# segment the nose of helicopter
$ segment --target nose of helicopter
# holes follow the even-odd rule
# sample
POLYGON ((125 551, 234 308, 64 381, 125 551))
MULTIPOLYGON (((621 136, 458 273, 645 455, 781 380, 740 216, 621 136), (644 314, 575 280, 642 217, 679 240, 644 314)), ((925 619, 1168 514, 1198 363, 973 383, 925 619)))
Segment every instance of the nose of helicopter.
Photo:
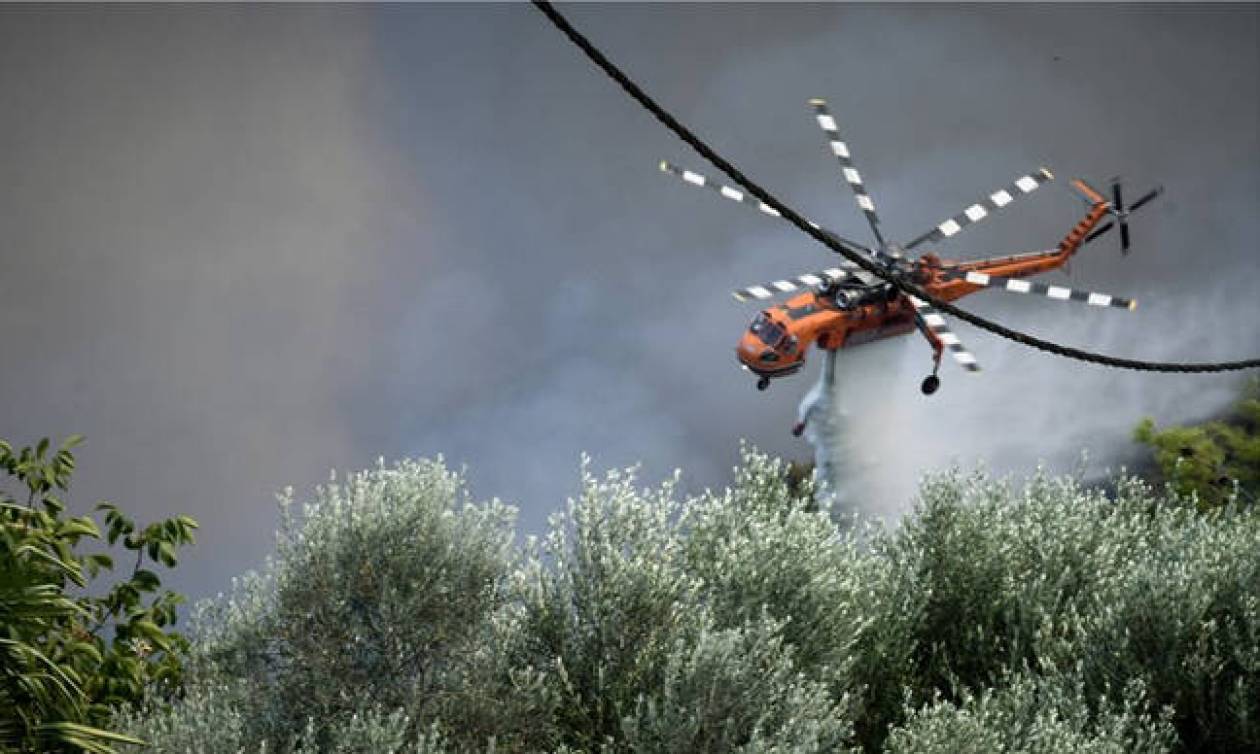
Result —
POLYGON ((759 357, 762 351, 766 350, 766 347, 750 334, 745 333, 736 348, 736 354, 739 361, 745 366, 750 369, 756 369, 759 365, 759 357))
POLYGON ((768 346, 754 336, 745 335, 740 341, 736 349, 737 358, 743 367, 760 376, 771 377, 783 376, 794 372, 799 369, 803 360, 800 354, 794 352, 790 353, 768 346))

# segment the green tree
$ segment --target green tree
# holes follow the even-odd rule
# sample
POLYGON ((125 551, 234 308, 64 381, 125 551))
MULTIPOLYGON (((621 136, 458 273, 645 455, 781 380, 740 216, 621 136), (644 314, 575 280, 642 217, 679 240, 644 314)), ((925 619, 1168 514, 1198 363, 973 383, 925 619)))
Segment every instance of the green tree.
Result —
POLYGON ((17 451, 0 439, 0 470, 19 487, 18 497, 0 488, 0 751, 70 751, 109 752, 113 743, 140 743, 136 740, 104 729, 115 709, 141 700, 150 689, 174 690, 178 686, 186 640, 172 629, 181 595, 162 590, 159 576, 144 567, 146 558, 169 567, 176 565, 176 547, 193 542, 194 520, 181 516, 140 529, 114 505, 101 503, 110 546, 121 538, 125 548, 136 553, 130 575, 96 597, 90 594, 91 581, 114 566, 107 553, 83 553, 84 540, 101 538, 101 531, 92 516, 67 516, 62 496, 67 492, 75 465, 72 450, 82 439, 72 435, 50 456, 48 439, 17 451))
POLYGON ((1260 496, 1260 377, 1247 383, 1242 397, 1225 418, 1194 425, 1157 428, 1152 417, 1143 418, 1132 434, 1136 441, 1150 447, 1163 479, 1182 495, 1196 495, 1200 508, 1208 510, 1234 500, 1246 504, 1255 504, 1260 496))

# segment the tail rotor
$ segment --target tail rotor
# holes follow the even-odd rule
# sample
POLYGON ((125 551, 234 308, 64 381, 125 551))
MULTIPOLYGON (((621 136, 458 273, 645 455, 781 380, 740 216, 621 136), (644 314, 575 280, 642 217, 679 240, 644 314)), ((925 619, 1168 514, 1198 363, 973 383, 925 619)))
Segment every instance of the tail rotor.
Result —
POLYGON ((1122 183, 1118 177, 1111 180, 1112 202, 1109 211, 1115 219, 1099 228, 1085 238, 1084 244, 1089 242, 1111 230, 1113 226, 1118 225, 1120 230, 1121 253, 1127 256, 1131 243, 1128 219, 1130 215, 1163 193, 1163 186, 1158 186, 1146 193, 1130 206, 1126 207, 1123 201, 1122 183))

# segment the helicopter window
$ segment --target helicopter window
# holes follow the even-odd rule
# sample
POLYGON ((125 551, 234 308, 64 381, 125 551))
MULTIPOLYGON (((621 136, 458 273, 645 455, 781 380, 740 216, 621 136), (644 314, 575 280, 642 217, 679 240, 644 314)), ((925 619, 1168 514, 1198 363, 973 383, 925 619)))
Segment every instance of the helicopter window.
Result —
POLYGON ((760 313, 754 320, 750 327, 750 331, 759 338, 766 344, 772 347, 776 345, 782 338, 784 334, 783 328, 771 320, 764 313, 760 313))
POLYGON ((787 308, 787 312, 790 319, 796 320, 814 313, 818 311, 818 309, 814 304, 810 303, 798 308, 787 308))

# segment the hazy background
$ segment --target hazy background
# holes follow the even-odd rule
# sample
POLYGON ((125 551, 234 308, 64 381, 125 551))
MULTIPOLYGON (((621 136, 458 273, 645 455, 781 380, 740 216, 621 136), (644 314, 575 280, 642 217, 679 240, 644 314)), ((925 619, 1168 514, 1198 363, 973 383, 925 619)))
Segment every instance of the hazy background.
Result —
MULTIPOLYGON (((0 16, 0 436, 15 442, 85 433, 72 502, 81 509, 104 497, 145 518, 188 512, 202 523, 200 540, 172 581, 197 597, 219 591, 268 552, 276 519, 273 492, 290 483, 302 494, 329 474, 396 457, 439 454, 468 468, 475 494, 517 503, 523 532, 535 532, 577 487, 579 452, 590 452, 598 468, 642 462, 648 480, 682 467, 690 490, 725 484, 742 437, 775 454, 805 459, 813 450, 787 432, 818 368, 757 394, 732 349, 755 310, 732 301, 729 289, 829 265, 829 253, 787 227, 656 172, 659 158, 712 172, 615 88, 529 6, 1 7, 0 16)), ((562 5, 569 17, 662 102, 752 176, 806 214, 859 240, 868 234, 805 103, 812 96, 828 97, 891 237, 905 241, 1040 163, 1062 179, 938 249, 960 258, 1051 247, 1082 213, 1065 179, 1125 174, 1130 198, 1161 181, 1168 193, 1135 218, 1133 254, 1122 260, 1111 237, 1088 248, 1057 282, 1141 299, 1135 314, 989 292, 965 300, 973 310, 1046 337, 1127 357, 1219 361, 1260 353, 1257 239, 1260 202, 1260 13, 1255 6, 799 6, 793 5, 562 5)), ((1170 421, 1201 418, 1226 404, 1239 377, 1140 375, 1058 360, 955 324, 987 370, 975 378, 945 364, 942 391, 928 400, 917 392, 931 353, 917 336, 843 353, 837 375, 845 457, 861 507, 880 514, 905 509, 921 471, 986 459, 997 471, 1070 470, 1085 447, 1094 471, 1135 458, 1127 431, 1145 413, 1170 421)))

